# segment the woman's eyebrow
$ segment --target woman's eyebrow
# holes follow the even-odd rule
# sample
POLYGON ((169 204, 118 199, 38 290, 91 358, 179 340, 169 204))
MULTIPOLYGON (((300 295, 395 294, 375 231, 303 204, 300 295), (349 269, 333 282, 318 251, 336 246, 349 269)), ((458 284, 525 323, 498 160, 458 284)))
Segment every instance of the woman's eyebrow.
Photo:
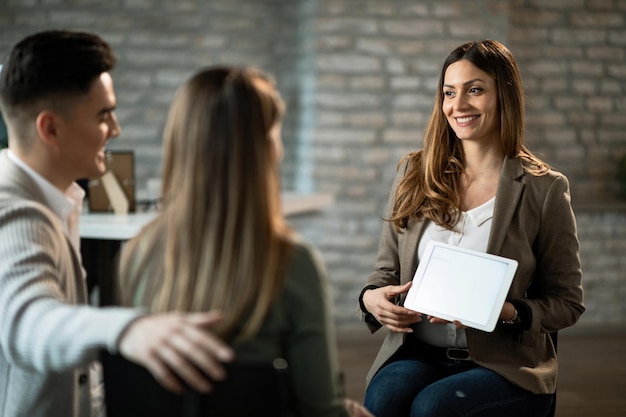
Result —
MULTIPOLYGON (((483 79, 479 78, 474 78, 476 79, 469 80, 463 83, 464 86, 477 82, 485 82, 483 79)), ((445 84, 444 82, 444 87, 454 88, 454 86, 450 84, 445 84)))

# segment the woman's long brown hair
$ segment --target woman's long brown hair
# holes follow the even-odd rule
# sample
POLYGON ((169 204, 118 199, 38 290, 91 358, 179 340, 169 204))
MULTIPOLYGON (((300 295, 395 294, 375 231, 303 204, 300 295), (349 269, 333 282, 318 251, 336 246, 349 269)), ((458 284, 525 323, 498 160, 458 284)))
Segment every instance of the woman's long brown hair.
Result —
POLYGON ((280 120, 284 111, 282 102, 272 82, 268 77, 253 69, 209 68, 195 75, 180 88, 171 107, 164 134, 163 199, 162 213, 144 233, 130 243, 121 260, 121 278, 129 286, 122 295, 141 294, 140 303, 150 307, 152 311, 204 311, 217 308, 223 312, 224 318, 215 329, 218 334, 228 339, 249 337, 259 329, 273 301, 283 287, 291 246, 290 231, 284 221, 280 207, 280 190, 276 149, 269 132, 280 120))
POLYGON ((446 59, 440 74, 438 88, 431 116, 425 130, 423 149, 405 156, 407 167, 406 175, 400 182, 396 191, 393 213, 390 219, 398 232, 407 227, 408 221, 411 217, 418 219, 426 218, 445 228, 452 230, 457 222, 461 211, 462 179, 464 172, 464 154, 461 143, 448 123, 442 109, 443 99, 443 86, 446 70, 453 63, 463 60, 469 61, 495 79, 498 93, 498 106, 500 113, 500 137, 505 155, 510 158, 519 157, 526 161, 525 169, 535 175, 543 175, 549 171, 549 166, 530 152, 524 144, 524 94, 521 76, 513 55, 503 44, 492 40, 465 43, 452 51, 446 59))

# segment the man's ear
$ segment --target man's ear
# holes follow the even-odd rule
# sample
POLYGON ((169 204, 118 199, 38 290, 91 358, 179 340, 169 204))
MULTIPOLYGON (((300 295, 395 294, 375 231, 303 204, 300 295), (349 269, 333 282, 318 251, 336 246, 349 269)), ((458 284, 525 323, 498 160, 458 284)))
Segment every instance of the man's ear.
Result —
POLYGON ((59 117, 50 111, 44 110, 39 113, 35 121, 35 125, 38 136, 40 140, 44 145, 55 148, 59 146, 59 117))

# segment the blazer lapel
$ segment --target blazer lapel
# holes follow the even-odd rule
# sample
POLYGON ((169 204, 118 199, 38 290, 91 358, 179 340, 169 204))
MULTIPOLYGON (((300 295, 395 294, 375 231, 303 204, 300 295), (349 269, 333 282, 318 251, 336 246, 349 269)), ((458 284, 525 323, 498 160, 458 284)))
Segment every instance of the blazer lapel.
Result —
POLYGON ((56 216, 50 208, 41 190, 34 180, 8 157, 8 150, 5 149, 0 152, 0 177, 2 181, 3 190, 7 191, 8 195, 0 195, 1 198, 20 199, 32 201, 41 204, 41 210, 47 211, 48 215, 52 218, 57 219, 59 225, 59 229, 62 233, 70 255, 78 287, 77 294, 71 294, 72 299, 84 303, 88 301, 87 291, 85 282, 86 273, 81 263, 81 256, 77 249, 74 248, 67 233, 56 216))
POLYGON ((418 264, 417 255, 419 240, 422 234, 427 221, 423 220, 420 221, 410 220, 409 227, 398 237, 399 241, 399 249, 401 264, 401 283, 403 284, 413 279, 418 264))
POLYGON ((524 186, 520 179, 524 174, 522 163, 519 158, 510 158, 506 157, 504 162, 498 185, 490 235, 487 250, 488 253, 497 254, 500 252, 508 229, 518 205, 524 186))

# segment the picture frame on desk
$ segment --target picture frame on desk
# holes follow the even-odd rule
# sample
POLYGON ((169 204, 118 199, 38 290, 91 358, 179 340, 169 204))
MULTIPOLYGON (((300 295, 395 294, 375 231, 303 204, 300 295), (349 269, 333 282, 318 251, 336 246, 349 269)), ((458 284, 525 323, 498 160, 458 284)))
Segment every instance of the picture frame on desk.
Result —
POLYGON ((113 180, 120 187, 122 192, 128 203, 127 208, 127 213, 134 213, 136 208, 135 185, 134 160, 134 155, 133 151, 110 150, 105 153, 105 162, 108 171, 101 178, 89 179, 87 183, 87 188, 89 211, 93 213, 104 212, 113 212, 115 207, 115 202, 111 200, 112 194, 110 189, 107 189, 103 180, 105 175, 109 177, 111 172, 113 180))

